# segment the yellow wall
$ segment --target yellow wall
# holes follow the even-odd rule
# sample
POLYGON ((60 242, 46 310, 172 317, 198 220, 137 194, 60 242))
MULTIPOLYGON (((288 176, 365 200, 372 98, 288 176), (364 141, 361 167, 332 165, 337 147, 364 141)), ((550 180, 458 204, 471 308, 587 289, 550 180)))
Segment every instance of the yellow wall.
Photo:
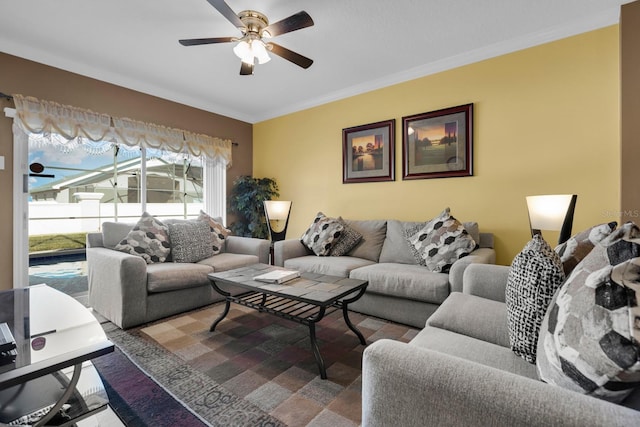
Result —
MULTIPOLYGON (((619 218, 620 193, 619 29, 616 25, 367 93, 259 123, 254 126, 254 176, 275 178, 280 187, 281 199, 294 201, 287 237, 293 238, 301 235, 317 212, 353 219, 397 218, 403 220, 428 220, 448 206, 460 221, 478 221, 481 230, 495 233, 498 264, 508 264, 530 237, 525 195, 573 193, 578 194, 573 232, 595 224, 619 218), (474 177, 402 181, 402 117, 467 103, 474 103, 474 177), (342 184, 342 128, 396 118, 396 178, 395 182, 342 184)), ((558 235, 545 231, 548 242, 554 243, 558 235)))

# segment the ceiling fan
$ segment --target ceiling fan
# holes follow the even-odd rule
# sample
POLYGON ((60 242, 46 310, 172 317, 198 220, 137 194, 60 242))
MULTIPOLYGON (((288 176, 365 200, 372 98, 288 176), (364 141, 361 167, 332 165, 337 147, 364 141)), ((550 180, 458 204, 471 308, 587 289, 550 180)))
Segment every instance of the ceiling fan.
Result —
POLYGON ((304 10, 270 25, 266 16, 259 12, 251 10, 242 11, 237 14, 228 6, 224 0, 207 0, 213 7, 242 32, 242 37, 228 37, 185 39, 178 40, 182 46, 189 46, 233 42, 239 42, 234 48, 234 52, 241 60, 240 75, 252 75, 256 64, 267 63, 270 59, 267 50, 305 69, 309 68, 313 64, 313 60, 272 42, 265 42, 266 39, 315 25, 312 19, 304 10))

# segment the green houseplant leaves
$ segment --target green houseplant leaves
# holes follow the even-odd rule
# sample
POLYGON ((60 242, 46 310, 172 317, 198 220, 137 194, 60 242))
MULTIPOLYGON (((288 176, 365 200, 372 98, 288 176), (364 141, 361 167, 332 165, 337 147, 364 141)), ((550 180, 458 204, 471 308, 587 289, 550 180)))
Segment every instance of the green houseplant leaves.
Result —
POLYGON ((251 237, 269 239, 269 234, 265 216, 263 202, 266 200, 271 200, 279 196, 279 191, 276 181, 271 178, 256 178, 245 175, 236 179, 234 183, 229 201, 231 211, 236 217, 236 221, 232 223, 230 227, 234 235, 246 237, 251 237))

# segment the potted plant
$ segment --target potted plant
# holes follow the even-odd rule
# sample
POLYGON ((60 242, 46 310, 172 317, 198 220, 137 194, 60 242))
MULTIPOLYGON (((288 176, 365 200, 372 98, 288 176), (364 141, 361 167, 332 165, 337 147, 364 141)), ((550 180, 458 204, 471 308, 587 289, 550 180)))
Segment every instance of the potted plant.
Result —
POLYGON ((267 239, 269 234, 265 216, 263 202, 266 200, 271 200, 279 196, 279 191, 276 181, 270 178, 256 178, 245 175, 237 178, 234 182, 229 203, 231 212, 235 215, 236 221, 231 224, 230 227, 234 235, 246 237, 251 237, 267 239))

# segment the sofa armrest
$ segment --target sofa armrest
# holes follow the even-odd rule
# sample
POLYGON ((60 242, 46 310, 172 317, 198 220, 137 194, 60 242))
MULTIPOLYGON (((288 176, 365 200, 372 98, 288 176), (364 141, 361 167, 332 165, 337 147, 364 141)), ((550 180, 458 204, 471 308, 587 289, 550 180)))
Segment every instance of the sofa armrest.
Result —
POLYGON ((228 236, 226 240, 226 247, 225 251, 230 253, 250 255, 254 255, 259 258, 259 262, 269 264, 270 241, 265 239, 252 238, 237 236, 228 236))
POLYGON ((285 240, 274 242, 274 265, 284 267, 284 262, 288 259, 295 258, 309 255, 307 248, 303 245, 299 239, 289 239, 285 240))
POLYGON ((391 426, 621 426, 640 425, 640 412, 535 380, 438 352, 396 341, 382 339, 368 346, 364 351, 362 377, 362 427, 391 426))
POLYGON ((101 314, 120 327, 124 328, 142 323, 146 317, 147 283, 147 266, 145 260, 141 257, 102 247, 95 247, 86 249, 89 293, 89 305, 101 314))
POLYGON ((450 292, 462 292, 463 286, 463 276, 466 269, 472 264, 495 264, 496 256, 495 250, 491 248, 480 248, 475 250, 467 256, 460 259, 453 263, 450 270, 449 274, 450 292))
POLYGON ((91 232, 86 234, 86 248, 103 247, 104 247, 103 238, 103 234, 99 232, 95 232, 91 233, 91 232))
POLYGON ((476 264, 466 269, 463 278, 463 287, 462 292, 501 302, 505 302, 505 294, 508 275, 510 270, 510 266, 480 264, 476 264))

